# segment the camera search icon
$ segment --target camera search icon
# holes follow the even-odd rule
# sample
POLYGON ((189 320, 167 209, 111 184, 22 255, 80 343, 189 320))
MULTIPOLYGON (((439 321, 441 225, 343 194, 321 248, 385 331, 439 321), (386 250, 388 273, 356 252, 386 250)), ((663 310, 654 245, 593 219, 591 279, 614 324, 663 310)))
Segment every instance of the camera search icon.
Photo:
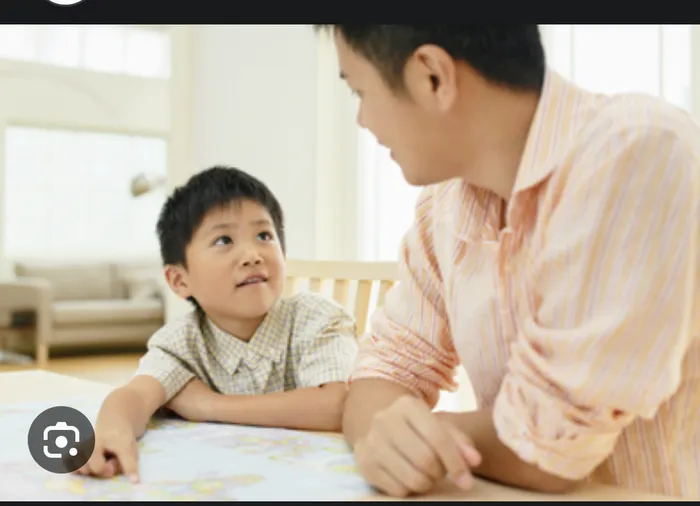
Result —
POLYGON ((82 467, 90 458, 94 449, 94 430, 88 418, 78 410, 65 406, 57 406, 48 409, 39 414, 31 424, 28 434, 28 445, 30 453, 35 462, 44 469, 50 472, 60 474, 71 473, 82 467))

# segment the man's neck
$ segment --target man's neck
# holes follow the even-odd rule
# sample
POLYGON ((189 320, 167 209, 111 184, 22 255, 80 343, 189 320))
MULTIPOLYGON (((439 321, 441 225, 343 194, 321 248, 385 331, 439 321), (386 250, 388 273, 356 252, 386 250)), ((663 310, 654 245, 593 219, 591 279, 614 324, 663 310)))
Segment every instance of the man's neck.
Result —
POLYGON ((465 139, 470 139, 464 145, 464 155, 463 179, 469 184, 490 190, 506 201, 510 200, 529 133, 539 102, 539 94, 531 93, 517 93, 497 88, 492 88, 485 92, 477 111, 472 111, 470 117, 485 118, 477 125, 473 125, 466 134, 465 139))

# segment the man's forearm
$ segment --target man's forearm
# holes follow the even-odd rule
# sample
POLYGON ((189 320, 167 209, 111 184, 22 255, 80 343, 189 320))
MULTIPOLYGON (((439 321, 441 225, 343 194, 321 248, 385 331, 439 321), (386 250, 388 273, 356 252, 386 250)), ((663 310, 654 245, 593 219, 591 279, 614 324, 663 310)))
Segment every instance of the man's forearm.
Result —
POLYGON ((306 430, 331 431, 340 431, 343 406, 347 393, 346 384, 337 383, 311 388, 305 388, 284 392, 259 395, 217 395, 211 409, 211 421, 215 422, 306 430))
POLYGON ((438 413, 438 416, 451 423, 471 438, 476 448, 482 456, 481 464, 472 471, 475 475, 511 486, 543 492, 556 493, 562 493, 568 491, 574 486, 574 482, 548 474, 535 466, 524 462, 500 440, 494 427, 492 409, 484 409, 479 411, 464 413, 438 413))
POLYGON ((376 413, 390 406, 399 398, 407 395, 414 396, 410 390, 395 383, 379 379, 361 379, 353 382, 350 388, 345 406, 343 418, 343 430, 345 438, 348 444, 353 448, 357 441, 366 435, 369 430, 371 422, 376 413))

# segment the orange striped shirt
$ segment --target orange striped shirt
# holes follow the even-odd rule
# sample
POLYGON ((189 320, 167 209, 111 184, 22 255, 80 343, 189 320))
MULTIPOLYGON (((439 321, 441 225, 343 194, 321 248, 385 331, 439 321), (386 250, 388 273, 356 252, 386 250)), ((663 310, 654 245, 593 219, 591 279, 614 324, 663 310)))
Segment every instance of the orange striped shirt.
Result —
POLYGON ((400 280, 371 319, 371 330, 363 339, 352 379, 379 378, 403 384, 434 407, 440 390, 455 390, 455 370, 461 363, 467 370, 479 408, 494 407, 494 424, 502 441, 524 460, 556 475, 699 499, 700 495, 700 303, 698 278, 700 182, 700 135, 689 115, 657 99, 639 95, 606 96, 588 93, 549 71, 509 203, 456 179, 425 189, 418 200, 414 225, 404 237, 399 265, 400 280), (501 213, 506 212, 506 227, 500 230, 501 213))

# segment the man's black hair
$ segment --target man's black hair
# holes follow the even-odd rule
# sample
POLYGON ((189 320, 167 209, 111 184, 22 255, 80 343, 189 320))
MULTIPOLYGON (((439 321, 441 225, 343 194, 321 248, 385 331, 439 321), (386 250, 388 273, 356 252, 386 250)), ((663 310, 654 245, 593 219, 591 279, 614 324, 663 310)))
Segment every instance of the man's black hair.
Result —
POLYGON ((206 214, 215 209, 224 207, 236 201, 251 200, 263 206, 270 214, 283 252, 286 251, 283 211, 276 197, 264 183, 251 175, 237 168, 222 166, 215 166, 195 174, 189 179, 186 184, 176 189, 167 200, 163 206, 156 226, 162 260, 164 265, 180 265, 187 267, 185 251, 193 236, 206 214))
POLYGON ((411 55, 422 45, 431 44, 441 47, 454 59, 464 61, 488 81, 518 91, 540 91, 544 82, 545 70, 545 54, 537 24, 462 25, 458 24, 403 25, 337 24, 333 25, 315 25, 316 30, 329 29, 337 31, 348 46, 375 65, 383 79, 394 91, 401 92, 405 90, 403 77, 405 64, 411 55))

